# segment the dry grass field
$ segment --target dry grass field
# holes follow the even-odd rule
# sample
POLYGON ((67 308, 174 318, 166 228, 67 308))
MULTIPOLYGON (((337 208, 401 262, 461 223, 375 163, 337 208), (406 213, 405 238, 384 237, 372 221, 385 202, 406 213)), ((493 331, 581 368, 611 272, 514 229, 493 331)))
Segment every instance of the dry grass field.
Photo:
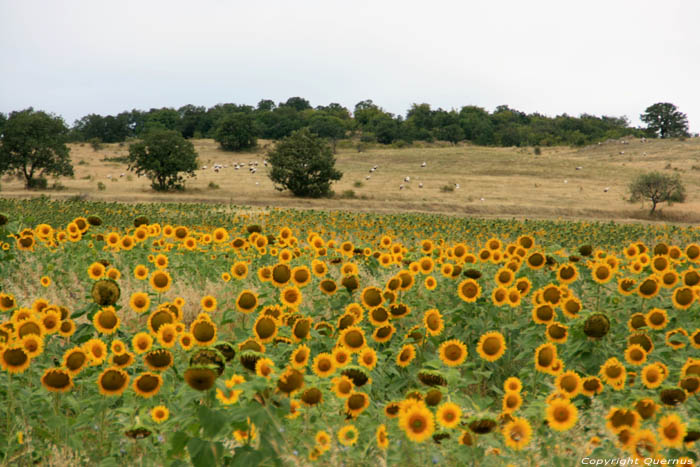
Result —
POLYGON ((646 219, 649 206, 625 202, 629 181, 638 173, 653 170, 679 173, 687 188, 688 202, 669 207, 662 205, 661 219, 673 222, 700 222, 700 138, 684 140, 611 141, 582 148, 555 147, 542 149, 541 155, 535 156, 532 148, 490 148, 466 145, 454 146, 427 145, 408 148, 370 148, 360 153, 354 148, 338 148, 337 166, 345 175, 334 187, 336 198, 323 200, 298 199, 274 189, 263 163, 270 142, 260 141, 257 151, 240 153, 223 152, 213 140, 193 140, 202 165, 195 178, 188 180, 186 191, 165 194, 152 191, 148 180, 129 173, 125 164, 108 160, 128 154, 128 145, 108 144, 103 150, 95 151, 87 144, 71 144, 71 154, 75 168, 75 178, 59 180, 64 189, 26 192, 20 180, 5 177, 2 181, 1 197, 29 197, 45 194, 57 199, 79 195, 91 200, 130 202, 159 201, 233 203, 238 205, 361 210, 384 212, 414 211, 492 217, 640 220, 646 219), (247 170, 248 162, 258 161, 258 171, 254 175, 247 170), (215 164, 226 165, 217 173, 211 167, 215 164), (375 164, 378 168, 367 181, 368 172, 375 164), (234 171, 234 163, 243 163, 246 167, 234 171), (460 187, 446 192, 443 187, 456 185, 460 187), (98 181, 106 186, 98 191, 98 181))

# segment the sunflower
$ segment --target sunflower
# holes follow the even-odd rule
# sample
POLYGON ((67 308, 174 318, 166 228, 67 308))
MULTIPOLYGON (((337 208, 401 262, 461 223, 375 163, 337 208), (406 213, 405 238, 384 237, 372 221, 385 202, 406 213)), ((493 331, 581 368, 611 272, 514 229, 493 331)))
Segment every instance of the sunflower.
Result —
POLYGON ((108 396, 117 396, 122 394, 128 385, 129 379, 129 375, 124 371, 115 367, 111 367, 104 370, 98 377, 97 383, 101 394, 108 396))
POLYGON ((545 303, 532 308, 532 318, 535 323, 540 324, 548 324, 553 323, 556 317, 556 313, 553 307, 549 304, 545 303))
POLYGON ((260 315, 255 322, 253 326, 253 330, 257 339, 262 343, 272 342, 278 333, 277 322, 274 317, 266 315, 260 315))
POLYGON ((652 298, 657 295, 660 289, 659 279, 655 276, 650 276, 642 281, 637 288, 637 292, 640 297, 647 299, 652 298))
POLYGON ((686 286, 675 289, 672 295, 672 302, 675 308, 679 309, 684 310, 688 309, 693 303, 696 299, 695 294, 693 288, 686 286))
POLYGON ((504 336, 500 332, 494 331, 485 333, 481 336, 477 345, 477 351, 482 359, 492 362, 498 360, 505 353, 506 345, 504 336))
POLYGON ((194 339, 195 344, 202 346, 207 346, 212 344, 216 341, 217 335, 217 325, 210 320, 205 318, 198 318, 190 324, 190 332, 194 339))
POLYGON ((441 344, 439 348, 439 358, 445 365, 452 366, 457 366, 463 363, 466 359, 468 355, 467 347, 460 340, 452 339, 453 340, 446 341, 441 344))
POLYGON ((290 357, 290 362, 293 368, 299 369, 303 369, 307 365, 310 355, 310 351, 309 347, 304 344, 301 344, 295 349, 290 357))
POLYGON ((506 392, 520 392, 523 386, 521 380, 517 377, 512 376, 506 379, 503 385, 503 390, 506 392))
POLYGON ((460 298, 464 301, 468 303, 473 303, 480 297, 481 293, 481 286, 473 279, 469 278, 464 280, 459 284, 458 289, 458 294, 460 298))
POLYGON ((658 406, 653 400, 649 399, 643 399, 638 401, 635 405, 635 409, 638 414, 642 417, 642 419, 646 420, 654 416, 658 408, 658 406))
POLYGON ((295 286, 291 286, 283 289, 280 293, 280 301, 285 305, 291 308, 297 308, 301 304, 303 300, 303 296, 301 291, 295 286))
POLYGON ((345 446, 352 446, 357 443, 358 437, 358 430, 351 424, 346 425, 338 431, 337 435, 339 442, 345 446))
POLYGON ((555 345, 551 343, 546 343, 540 345, 535 351, 535 364, 536 370, 542 372, 549 373, 557 358, 557 349, 555 345))
POLYGON ((518 410, 521 406, 523 401, 521 396, 519 392, 506 391, 503 396, 502 403, 502 413, 510 414, 518 410))
POLYGON ((127 367, 131 365, 134 361, 134 354, 128 351, 120 354, 113 354, 110 356, 109 363, 112 366, 117 367, 122 369, 127 367))
POLYGON ((590 376, 583 379, 581 387, 581 393, 589 397, 599 394, 603 391, 604 387, 601 381, 598 377, 590 376))
POLYGON ((91 279, 96 280, 100 279, 104 276, 106 268, 102 263, 98 262, 93 262, 88 268, 88 274, 91 279))
POLYGON ((644 429, 633 433, 629 442, 629 447, 631 452, 635 457, 636 459, 643 460, 655 457, 658 450, 657 445, 657 441, 652 431, 648 429, 644 429))
POLYGON ((641 365, 646 362, 647 354, 644 348, 640 345, 636 344, 631 344, 633 345, 629 345, 625 351, 625 360, 631 365, 641 365))
POLYGON ((417 402, 401 413, 399 417, 399 427, 404 430, 407 437, 414 442, 422 442, 429 438, 434 433, 434 419, 433 415, 423 403, 417 402))
POLYGON ((573 398, 581 392, 582 388, 582 382, 580 377, 575 371, 568 371, 558 375, 555 382, 555 386, 559 391, 570 399, 573 398))
POLYGON ((53 392, 60 393, 69 391, 73 386, 72 374, 68 370, 61 368, 53 368, 49 369, 46 369, 41 379, 42 384, 48 391, 53 392))
POLYGON ((571 429, 576 423, 578 416, 578 409, 567 399, 555 399, 546 407, 546 417, 550 427, 551 428, 557 431, 565 431, 571 429))
POLYGON ((335 363, 332 355, 326 352, 324 352, 317 355, 313 362, 312 369, 315 375, 322 378, 326 378, 331 375, 335 372, 335 363))
POLYGON ((652 308, 645 316, 646 322, 649 327, 656 330, 660 330, 665 328, 669 321, 668 316, 666 310, 661 309, 657 308, 652 308))
POLYGON ((42 337, 34 334, 29 334, 21 339, 20 343, 22 347, 30 358, 34 358, 42 354, 44 350, 44 341, 42 337))
POLYGON ((380 424, 377 428, 375 438, 376 436, 377 447, 384 451, 388 448, 389 444, 386 427, 385 424, 380 424))
POLYGON ((600 368, 600 373, 602 380, 617 389, 622 389, 623 386, 626 379, 626 369, 618 359, 614 357, 610 357, 600 368))
POLYGON ((339 398, 347 398, 353 393, 354 387, 353 381, 347 376, 343 375, 336 377, 331 380, 332 385, 331 389, 334 394, 339 398))
POLYGON ((99 365, 103 363, 107 356, 107 346, 101 339, 93 338, 83 344, 83 348, 89 356, 90 360, 90 365, 95 366, 99 365))
POLYGON ((156 423, 162 423, 168 420, 170 413, 167 407, 160 405, 153 408, 150 412, 152 420, 156 423))
POLYGON ((396 358, 396 365, 402 367, 408 366, 415 357, 416 353, 415 346, 412 344, 405 344, 400 350, 396 358))
POLYGON ((682 328, 678 328, 667 332, 665 337, 666 345, 670 347, 675 350, 683 348, 687 345, 683 338, 688 338, 688 334, 686 330, 682 328))
POLYGON ((255 370, 256 375, 261 377, 268 378, 274 373, 274 363, 271 359, 267 358, 261 358, 256 361, 255 370))
POLYGON ((160 269, 153 272, 150 277, 150 284, 153 289, 159 293, 166 292, 170 287, 172 283, 172 279, 169 273, 164 270, 160 269))
POLYGON ((148 333, 142 332, 138 332, 132 339, 132 347, 137 354, 141 354, 147 352, 151 349, 153 343, 153 339, 148 333))
POLYGON ((370 399, 368 395, 362 392, 358 392, 352 391, 350 395, 345 398, 345 410, 346 414, 353 418, 357 418, 370 404, 370 399))
POLYGON ((120 318, 117 316, 116 311, 111 305, 107 307, 103 308, 94 315, 93 320, 93 325, 100 333, 109 335, 115 333, 119 327, 120 323, 120 318))
POLYGON ((444 322, 440 313, 438 309, 430 309, 424 313, 423 322, 427 332, 432 336, 437 336, 441 334, 444 328, 444 322))
POLYGON ((311 318, 300 318, 295 320, 292 329, 292 337, 296 343, 306 339, 310 339, 310 333, 312 321, 311 318))
POLYGON ((163 371, 168 369, 173 363, 173 356, 171 352, 165 349, 159 349, 148 352, 143 358, 145 364, 150 370, 157 371, 163 371))
POLYGON ((157 339, 159 343, 162 347, 168 348, 172 348, 177 342, 178 334, 177 329, 175 325, 171 323, 166 323, 159 327, 157 335, 157 339))
POLYGON ((462 410, 460 406, 451 402, 445 402, 439 406, 435 416, 438 424, 443 427, 448 429, 455 428, 460 422, 462 415, 462 410))
POLYGON ((73 376, 77 375, 89 362, 89 354, 81 347, 76 346, 65 351, 63 355, 62 364, 73 376))
POLYGON ((23 373, 30 366, 31 360, 26 350, 20 345, 14 344, 3 348, 5 349, 0 350, 0 365, 2 369, 10 373, 16 373, 14 374, 23 373))
POLYGON ((132 386, 135 392, 140 396, 145 398, 149 398, 157 394, 162 386, 163 380, 159 374, 148 372, 144 372, 135 378, 132 386))
MULTIPOLYGON (((503 427, 502 432, 507 446, 515 450, 521 450, 530 443, 532 435, 532 429, 528 421, 524 418, 515 417, 503 427)), ((469 445, 473 444, 472 441, 469 445)), ((471 434, 470 436, 470 442, 471 440, 471 434)))
POLYGON ((198 365, 194 366, 190 366, 184 373, 184 378, 187 384, 192 388, 199 391, 205 391, 211 389, 214 385, 218 375, 214 365, 198 365))
POLYGON ((243 290, 238 296, 236 300, 236 307, 239 312, 245 313, 249 313, 253 312, 258 305, 258 295, 253 292, 249 290, 243 290))
POLYGON ((659 422, 658 431, 660 439, 662 445, 673 448, 682 448, 683 444, 683 440, 687 432, 686 424, 683 423, 678 415, 674 414, 669 414, 661 419, 659 422))
POLYGON ((353 353, 359 352, 366 344, 366 339, 364 335, 364 331, 359 327, 355 326, 350 326, 342 331, 338 339, 338 343, 353 353))
POLYGON ((150 299, 147 293, 143 292, 136 292, 131 295, 129 303, 130 308, 134 311, 138 313, 143 313, 149 310, 150 304, 150 299))
POLYGON ((380 307, 384 299, 382 294, 382 290, 377 287, 366 287, 361 294, 361 300, 363 305, 370 310, 380 307))
POLYGON ((343 367, 352 361, 352 355, 346 348, 338 346, 339 347, 334 348, 331 354, 334 363, 336 368, 341 368, 343 367))

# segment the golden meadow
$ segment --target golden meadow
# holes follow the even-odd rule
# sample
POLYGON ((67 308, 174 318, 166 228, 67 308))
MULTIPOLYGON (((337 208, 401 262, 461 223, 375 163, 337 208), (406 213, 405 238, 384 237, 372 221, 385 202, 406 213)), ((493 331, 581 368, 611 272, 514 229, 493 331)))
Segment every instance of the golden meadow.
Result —
POLYGON ((186 204, 120 204, 52 201, 44 198, 27 201, 0 200, 0 402, 0 457, 5 465, 53 464, 152 465, 426 465, 570 465, 584 458, 632 457, 696 462, 700 435, 700 228, 665 225, 467 219, 433 215, 384 215, 327 211, 265 210, 186 204))

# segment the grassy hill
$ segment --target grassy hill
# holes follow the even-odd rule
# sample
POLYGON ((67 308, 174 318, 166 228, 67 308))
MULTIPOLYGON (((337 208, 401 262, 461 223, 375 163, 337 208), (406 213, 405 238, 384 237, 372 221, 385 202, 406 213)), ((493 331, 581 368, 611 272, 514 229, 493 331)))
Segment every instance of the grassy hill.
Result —
MULTIPOLYGON (((542 218, 585 218, 627 220, 647 219, 648 206, 626 203, 628 182, 637 174, 649 170, 678 171, 687 189, 687 203, 662 208, 661 219, 677 222, 700 222, 700 139, 643 141, 636 139, 610 141, 582 148, 555 147, 542 149, 541 155, 535 155, 532 148, 495 148, 464 145, 457 146, 427 145, 402 148, 371 147, 360 153, 353 147, 339 147, 336 163, 345 176, 334 187, 336 198, 316 200, 294 198, 289 194, 276 191, 267 176, 263 161, 271 142, 261 141, 257 151, 242 153, 223 152, 213 140, 192 140, 200 156, 201 167, 182 193, 156 193, 151 190, 148 180, 131 175, 124 164, 114 160, 127 154, 128 145, 111 144, 96 152, 87 144, 72 144, 71 151, 75 172, 75 179, 60 179, 63 189, 43 192, 57 199, 79 195, 88 199, 108 201, 156 201, 233 202, 240 205, 351 209, 384 212, 417 211, 493 217, 542 218), (251 174, 246 166, 258 160, 258 173, 251 174), (217 173, 211 168, 215 164, 227 165, 217 173), (244 168, 234 171, 234 163, 246 164, 244 168), (375 164, 379 168, 366 179, 375 164), (98 190, 98 181, 105 185, 104 190, 98 190)), ((43 193, 25 191, 21 181, 4 177, 0 194, 6 197, 29 197, 43 193)))

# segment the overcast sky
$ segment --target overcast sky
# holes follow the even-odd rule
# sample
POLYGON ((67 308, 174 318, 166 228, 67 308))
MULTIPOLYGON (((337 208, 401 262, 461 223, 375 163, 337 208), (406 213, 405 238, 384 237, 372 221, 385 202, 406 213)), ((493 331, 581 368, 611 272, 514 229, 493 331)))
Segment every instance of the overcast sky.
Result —
POLYGON ((589 0, 584 3, 558 0, 407 1, 267 0, 263 2, 224 0, 152 1, 0 0, 0 113, 32 107, 62 115, 69 124, 88 113, 113 114, 134 108, 175 107, 190 104, 209 106, 225 102, 255 105, 262 97, 281 102, 292 96, 306 97, 313 106, 337 102, 351 109, 359 100, 370 99, 390 112, 404 114, 414 101, 448 109, 477 104, 491 111, 500 103, 529 113, 626 116, 637 126, 640 112, 655 102, 672 102, 688 115, 691 131, 700 132, 700 2, 689 0, 589 0))

